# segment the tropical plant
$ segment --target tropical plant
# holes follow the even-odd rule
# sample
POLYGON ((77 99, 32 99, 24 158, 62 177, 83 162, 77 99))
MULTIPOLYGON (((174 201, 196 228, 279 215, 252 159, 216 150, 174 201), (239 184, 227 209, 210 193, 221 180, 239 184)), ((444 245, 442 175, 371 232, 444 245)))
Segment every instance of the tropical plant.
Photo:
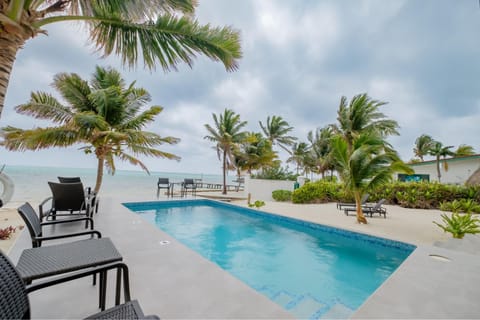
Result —
POLYGON ((429 154, 430 149, 432 148, 432 144, 434 141, 431 136, 424 134, 420 135, 415 141, 415 146, 413 150, 414 151, 414 155, 419 158, 423 163, 424 160, 424 156, 429 154))
POLYGON ((464 144, 462 144, 458 146, 458 147, 454 152, 454 156, 457 157, 470 156, 475 154, 474 148, 472 146, 464 144))
POLYGON ((283 149, 289 153, 291 153, 288 147, 292 146, 298 138, 288 135, 294 128, 289 125, 281 116, 277 116, 273 115, 271 119, 269 115, 267 118, 266 125, 265 125, 259 120, 259 124, 265 136, 271 141, 272 145, 279 145, 283 149))
POLYGON ((250 175, 253 169, 254 170, 271 167, 274 165, 277 154, 273 151, 271 142, 259 133, 250 132, 246 134, 244 140, 239 144, 239 148, 234 152, 235 164, 238 170, 246 170, 250 175))
MULTIPOLYGON (((379 111, 380 107, 387 103, 373 100, 365 93, 354 96, 350 103, 347 103, 347 98, 342 96, 337 114, 338 125, 334 124, 332 126, 334 133, 341 135, 345 142, 350 153, 353 148, 354 140, 358 138, 361 134, 369 133, 378 135, 385 138, 389 135, 398 135, 398 123, 393 120, 387 119, 385 115, 379 111)), ((384 146, 387 146, 386 141, 384 146)))
POLYGON ((214 128, 208 124, 205 124, 205 128, 210 133, 203 138, 215 143, 218 157, 222 160, 223 180, 223 187, 222 194, 227 194, 226 179, 226 175, 229 168, 234 162, 234 152, 239 149, 239 144, 244 141, 246 134, 242 129, 248 122, 240 120, 240 115, 236 114, 233 110, 225 109, 223 113, 218 116, 216 114, 212 114, 214 122, 214 128))
POLYGON ((288 190, 276 190, 272 191, 272 198, 277 201, 291 201, 292 195, 292 191, 288 190))
POLYGON ((452 234, 453 238, 457 238, 459 239, 463 238, 466 233, 475 234, 480 233, 480 228, 478 224, 480 221, 478 218, 474 217, 470 214, 460 214, 455 212, 449 217, 445 214, 441 215, 443 221, 443 225, 434 221, 432 222, 445 231, 443 232, 448 232, 452 234))
POLYGON ((300 142, 298 143, 294 143, 292 147, 292 151, 290 152, 291 156, 287 159, 287 163, 295 163, 296 167, 296 173, 299 174, 300 170, 305 168, 306 161, 309 155, 310 148, 308 144, 304 142, 300 142))
POLYGON ((261 200, 256 200, 255 202, 251 203, 248 204, 249 207, 256 207, 254 208, 258 209, 262 207, 265 206, 265 202, 261 200))
POLYGON ((357 137, 354 141, 350 152, 348 142, 341 136, 337 136, 332 139, 332 150, 336 163, 336 167, 345 185, 345 188, 353 194, 355 200, 357 211, 356 211, 358 223, 368 223, 363 213, 361 203, 361 199, 364 194, 387 183, 393 179, 393 173, 398 172, 413 173, 413 170, 401 161, 397 153, 389 149, 385 150, 384 147, 385 143, 382 137, 374 134, 364 134, 357 137))
POLYGON ((313 164, 316 169, 316 172, 321 174, 324 179, 326 171, 334 169, 334 163, 331 152, 330 140, 333 135, 332 126, 327 126, 322 128, 318 128, 315 132, 312 131, 308 132, 307 138, 311 145, 311 156, 313 164))
POLYGON ((90 41, 103 56, 108 56, 113 53, 119 55, 123 64, 134 67, 141 56, 146 67, 152 70, 159 64, 164 70, 176 69, 178 63, 183 62, 191 66, 197 53, 201 53, 213 60, 223 62, 227 70, 235 70, 238 66, 238 60, 241 56, 239 32, 229 27, 218 28, 207 25, 202 26, 193 17, 197 0, 132 0, 126 1, 106 0, 3 0, 0 3, 0 46, 1 50, 0 69, 0 116, 3 109, 4 101, 10 75, 18 50, 24 47, 27 41, 47 32, 44 27, 53 23, 68 21, 85 23, 90 37, 90 41))
POLYGON ((252 174, 252 178, 260 179, 275 180, 287 180, 296 181, 298 175, 290 171, 289 171, 288 167, 284 168, 280 166, 280 164, 276 162, 272 167, 266 168, 255 174, 252 174))
POLYGON ((446 171, 448 171, 448 164, 446 160, 446 156, 452 156, 455 154, 450 149, 454 147, 452 146, 443 146, 442 142, 437 141, 433 141, 431 147, 428 151, 430 155, 435 156, 436 161, 436 165, 438 180, 438 182, 441 182, 441 178, 440 161, 442 156, 444 160, 443 162, 445 172, 446 171))
POLYGON ((104 166, 113 175, 115 171, 115 158, 138 165, 148 173, 148 169, 136 156, 141 155, 173 159, 180 159, 176 156, 154 148, 159 145, 177 143, 179 139, 172 137, 162 137, 155 133, 140 130, 149 123, 164 109, 159 106, 153 106, 145 110, 141 111, 147 103, 152 100, 146 89, 134 87, 135 82, 127 86, 119 72, 111 68, 105 68, 97 66, 89 83, 74 73, 60 73, 54 76, 53 86, 60 94, 67 104, 62 103, 50 94, 43 92, 32 92, 30 101, 14 108, 19 113, 54 122, 58 126, 25 130, 9 126, 2 129, 4 140, 2 144, 9 150, 19 151, 45 149, 53 147, 66 147, 81 143, 84 153, 93 153, 98 160, 96 184, 94 190, 98 193, 102 184, 104 166))

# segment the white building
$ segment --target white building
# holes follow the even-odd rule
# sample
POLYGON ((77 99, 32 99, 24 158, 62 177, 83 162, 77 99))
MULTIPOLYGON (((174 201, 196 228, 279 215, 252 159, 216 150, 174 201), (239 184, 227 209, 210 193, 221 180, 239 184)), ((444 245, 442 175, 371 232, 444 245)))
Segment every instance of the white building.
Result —
MULTIPOLYGON (((475 155, 451 158, 440 160, 441 183, 460 184, 464 184, 480 167, 480 153, 475 155), (448 168, 446 171, 445 169, 443 161, 446 161, 448 168)), ((415 171, 415 175, 423 175, 428 176, 428 181, 438 181, 438 177, 436 164, 436 160, 431 160, 418 163, 408 164, 415 171)))

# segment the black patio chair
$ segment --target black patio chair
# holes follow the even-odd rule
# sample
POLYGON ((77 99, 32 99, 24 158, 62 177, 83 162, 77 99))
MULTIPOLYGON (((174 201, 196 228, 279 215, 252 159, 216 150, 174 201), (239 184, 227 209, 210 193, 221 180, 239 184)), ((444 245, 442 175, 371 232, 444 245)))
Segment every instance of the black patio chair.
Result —
MULTIPOLYGON (((336 206, 337 208, 338 209, 343 210, 347 207, 356 207, 356 203, 345 203, 337 202, 336 206)), ((365 205, 369 197, 369 194, 367 193, 362 196, 361 201, 362 206, 365 205)))
POLYGON ((137 300, 131 300, 129 287, 128 268, 124 263, 115 263, 78 272, 74 274, 66 275, 38 283, 26 286, 20 274, 8 258, 0 250, 0 319, 31 319, 30 305, 28 295, 31 292, 58 284, 88 276, 98 273, 104 273, 115 268, 119 274, 122 269, 123 276, 124 290, 123 289, 125 304, 119 304, 120 296, 120 286, 116 287, 116 306, 96 314, 89 316, 88 319, 160 319, 156 316, 145 316, 139 305, 137 300))
POLYGON ((187 195, 189 190, 191 191, 192 196, 195 196, 196 194, 197 185, 196 184, 194 180, 195 179, 185 178, 183 183, 182 184, 182 188, 181 195, 182 197, 187 195))
POLYGON ((33 208, 27 201, 26 203, 19 207, 17 210, 20 215, 24 221, 29 231, 31 237, 32 243, 32 247, 41 247, 42 241, 58 239, 70 237, 89 235, 98 235, 99 239, 102 235, 97 231, 93 230, 94 228, 94 223, 92 218, 88 217, 81 217, 77 218, 42 222, 33 208), (49 236, 45 237, 42 233, 42 227, 48 225, 52 225, 77 222, 79 221, 86 221, 90 226, 91 231, 72 233, 60 235, 49 236))
POLYGON ((167 196, 168 198, 171 194, 171 189, 172 187, 170 183, 168 178, 159 178, 157 184, 157 199, 159 196, 161 188, 162 189, 166 189, 167 191, 167 196))
POLYGON ((83 216, 92 218, 93 209, 92 202, 93 199, 87 196, 84 191, 83 185, 81 182, 71 183, 64 183, 48 182, 53 196, 46 199, 39 205, 40 215, 40 219, 43 220, 44 218, 54 220, 59 216, 67 216, 71 217, 76 216, 83 216), (51 201, 51 208, 45 212, 44 206, 51 201))
MULTIPOLYGON (((90 188, 92 187, 87 187, 83 190, 85 190, 86 197, 91 198, 91 202, 95 209, 95 213, 98 213, 99 201, 98 195, 90 188)), ((75 183, 82 182, 80 177, 63 177, 59 176, 57 177, 60 183, 75 183)))
MULTIPOLYGON (((386 199, 382 199, 373 205, 362 205, 362 210, 364 214, 367 214, 371 217, 373 217, 373 214, 378 213, 381 217, 383 214, 384 218, 386 218, 387 209, 381 206, 386 202, 386 199)), ((343 209, 346 216, 347 214, 348 216, 348 212, 356 211, 357 209, 355 206, 353 207, 346 207, 343 209)))

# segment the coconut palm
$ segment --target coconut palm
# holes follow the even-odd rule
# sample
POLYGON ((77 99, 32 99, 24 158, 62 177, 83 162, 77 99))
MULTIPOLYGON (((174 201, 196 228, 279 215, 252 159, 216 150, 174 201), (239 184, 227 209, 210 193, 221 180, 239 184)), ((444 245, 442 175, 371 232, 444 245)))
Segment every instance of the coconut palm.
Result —
POLYGON ((272 145, 276 144, 289 153, 291 153, 288 147, 292 146, 298 138, 288 135, 294 128, 289 125, 281 116, 275 116, 275 115, 270 118, 270 116, 267 117, 267 120, 265 125, 259 120, 259 124, 265 136, 271 141, 272 145))
POLYGON ((367 133, 374 133, 386 137, 389 135, 397 135, 399 134, 397 130, 399 127, 397 122, 393 120, 387 119, 385 115, 379 111, 380 107, 387 103, 384 102, 373 100, 365 93, 354 96, 350 103, 347 103, 347 99, 344 95, 341 99, 337 115, 338 125, 332 125, 332 127, 336 133, 342 135, 347 144, 349 150, 351 150, 355 139, 362 134, 367 133))
POLYGON ((216 143, 217 156, 222 160, 223 180, 223 187, 222 194, 227 194, 226 181, 226 174, 231 164, 234 164, 234 151, 238 149, 238 145, 244 140, 246 133, 242 129, 248 122, 240 120, 240 115, 236 114, 233 110, 225 109, 223 113, 218 116, 216 114, 212 114, 214 122, 214 128, 208 124, 204 124, 209 134, 203 138, 216 143))
POLYGON ((60 73, 54 76, 53 87, 59 92, 66 104, 62 103, 50 94, 43 92, 32 92, 30 101, 14 108, 18 113, 28 115, 38 119, 50 120, 58 126, 39 128, 25 130, 9 126, 2 129, 4 138, 2 144, 9 150, 20 151, 45 149, 53 147, 65 147, 80 144, 85 153, 93 153, 97 159, 97 174, 95 192, 100 190, 105 166, 111 174, 115 173, 115 158, 138 165, 148 173, 148 169, 136 156, 143 155, 171 159, 180 159, 176 156, 154 148, 164 143, 171 144, 177 143, 179 139, 172 137, 162 137, 155 133, 140 130, 149 123, 164 109, 159 106, 153 106, 141 112, 141 110, 152 99, 146 89, 134 87, 134 83, 127 85, 117 70, 97 66, 90 82, 84 80, 74 73, 60 73))
POLYGON ((227 70, 235 70, 238 66, 238 60, 241 56, 239 32, 229 27, 218 28, 207 25, 201 26, 193 17, 197 0, 130 0, 126 1, 110 0, 0 0, 0 116, 2 111, 10 74, 18 51, 23 47, 27 41, 41 34, 47 34, 44 27, 50 24, 64 21, 83 22, 87 28, 90 40, 105 57, 113 53, 120 56, 122 62, 130 67, 135 66, 140 57, 147 68, 152 69, 159 65, 165 70, 175 69, 178 63, 183 62, 191 66, 197 53, 201 53, 213 60, 222 61, 227 70))
POLYGON ((334 170, 331 152, 330 140, 333 135, 332 126, 326 126, 322 128, 318 128, 315 132, 312 131, 308 132, 307 138, 311 145, 311 152, 312 156, 317 172, 321 174, 323 179, 325 176, 325 172, 328 170, 334 170))
POLYGON ((291 156, 287 159, 287 163, 295 163, 296 167, 296 173, 299 174, 300 168, 305 169, 305 165, 308 160, 310 150, 310 146, 306 143, 304 142, 300 142, 298 143, 294 143, 290 152, 291 156))
POLYGON ((277 158, 277 154, 272 149, 272 145, 270 141, 262 136, 261 133, 250 132, 246 134, 244 141, 240 143, 239 149, 235 153, 235 165, 238 170, 246 170, 251 175, 252 170, 256 170, 271 167, 275 164, 275 159, 277 158))
POLYGON ((364 194, 392 180, 394 172, 402 172, 412 174, 414 171, 401 161, 398 155, 395 151, 389 149, 385 150, 384 145, 383 137, 371 133, 367 133, 356 137, 350 149, 348 143, 343 136, 338 135, 332 138, 331 143, 332 153, 336 162, 336 167, 347 189, 354 195, 356 206, 357 221, 360 223, 368 223, 363 213, 362 208, 361 199, 364 194))
POLYGON ((420 135, 415 141, 415 146, 413 150, 414 151, 414 155, 418 157, 423 163, 424 159, 424 156, 429 154, 429 151, 432 147, 432 145, 434 141, 431 136, 424 134, 420 135))
POLYGON ((470 156, 475 154, 474 148, 472 146, 464 144, 462 144, 456 149, 458 150, 454 151, 455 157, 470 156))
POLYGON ((436 165, 438 180, 438 182, 442 182, 441 181, 440 158, 443 157, 444 161, 443 160, 444 170, 448 172, 448 165, 445 159, 448 156, 452 156, 456 154, 453 151, 449 150, 455 146, 444 146, 441 142, 437 141, 433 141, 432 144, 431 148, 429 150, 429 154, 433 156, 435 156, 436 161, 436 165))

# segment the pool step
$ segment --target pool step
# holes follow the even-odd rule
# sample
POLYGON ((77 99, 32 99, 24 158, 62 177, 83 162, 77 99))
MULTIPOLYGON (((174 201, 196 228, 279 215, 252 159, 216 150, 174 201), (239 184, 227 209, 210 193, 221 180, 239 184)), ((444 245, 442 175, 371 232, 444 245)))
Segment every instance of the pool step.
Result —
POLYGON ((309 295, 301 295, 296 299, 290 302, 286 307, 287 310, 293 314, 296 318, 301 319, 317 319, 316 315, 321 314, 324 309, 328 306, 309 295))

